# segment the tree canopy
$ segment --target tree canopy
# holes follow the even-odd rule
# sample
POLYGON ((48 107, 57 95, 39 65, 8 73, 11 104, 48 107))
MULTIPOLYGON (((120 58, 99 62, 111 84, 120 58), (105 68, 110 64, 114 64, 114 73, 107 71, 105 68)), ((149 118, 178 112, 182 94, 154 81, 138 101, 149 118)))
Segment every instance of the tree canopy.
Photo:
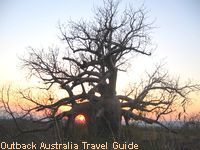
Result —
POLYGON ((189 93, 199 89, 199 85, 189 84, 181 85, 178 79, 175 80, 170 78, 168 73, 163 71, 159 65, 152 74, 147 74, 147 78, 141 82, 139 86, 131 86, 124 95, 117 93, 116 88, 117 75, 119 71, 127 71, 125 65, 129 62, 131 57, 138 54, 150 56, 152 51, 151 46, 151 37, 150 32, 152 28, 152 24, 148 22, 146 14, 144 9, 139 9, 135 10, 131 7, 126 8, 123 12, 119 11, 118 7, 120 3, 112 0, 105 0, 103 6, 96 9, 94 13, 94 17, 89 21, 80 20, 79 22, 70 21, 67 25, 59 25, 59 29, 61 34, 60 38, 63 42, 66 48, 62 54, 60 48, 50 48, 47 50, 39 50, 34 48, 30 48, 27 55, 21 59, 23 67, 29 70, 30 76, 35 76, 42 80, 45 85, 47 85, 46 90, 50 90, 53 85, 59 85, 59 87, 67 92, 67 96, 59 100, 49 97, 49 103, 42 103, 32 98, 29 94, 21 92, 23 98, 35 104, 35 108, 29 109, 28 114, 32 111, 38 111, 49 110, 52 112, 47 116, 50 120, 53 118, 58 120, 67 116, 69 123, 67 127, 68 129, 71 123, 73 124, 75 116, 79 114, 84 114, 86 118, 89 127, 96 125, 98 126, 93 130, 100 131, 104 127, 118 135, 121 123, 121 119, 123 116, 127 125, 130 119, 141 120, 150 124, 155 123, 165 127, 159 120, 163 116, 175 111, 174 106, 175 103, 185 104, 189 98, 189 93), (71 109, 58 114, 59 107, 68 105, 71 109))

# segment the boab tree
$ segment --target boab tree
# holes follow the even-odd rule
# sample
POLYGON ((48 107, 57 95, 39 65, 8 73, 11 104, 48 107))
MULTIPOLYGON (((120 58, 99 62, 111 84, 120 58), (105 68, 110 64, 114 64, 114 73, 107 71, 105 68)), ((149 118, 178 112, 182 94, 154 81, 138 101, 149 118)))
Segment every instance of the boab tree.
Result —
POLYGON ((58 48, 54 49, 52 47, 49 51, 41 50, 32 49, 31 47, 27 57, 22 58, 23 66, 29 69, 31 74, 41 79, 44 83, 48 85, 47 89, 50 89, 54 84, 58 85, 68 93, 67 96, 59 100, 51 100, 51 104, 41 104, 28 97, 27 99, 38 105, 34 108, 39 111, 46 109, 51 110, 53 116, 57 119, 61 119, 66 116, 68 117, 68 128, 73 124, 75 116, 82 113, 86 118, 87 125, 92 134, 100 135, 109 134, 114 137, 118 137, 120 129, 122 115, 125 119, 127 124, 129 119, 142 120, 148 123, 156 123, 162 125, 158 120, 162 115, 170 113, 173 101, 179 96, 185 100, 189 91, 193 90, 194 86, 187 85, 179 88, 178 83, 170 81, 166 78, 166 74, 159 74, 158 67, 152 76, 149 76, 149 80, 143 88, 137 91, 137 88, 133 89, 127 95, 117 95, 116 90, 116 86, 117 76, 119 71, 124 71, 128 60, 135 55, 139 54, 148 56, 152 54, 150 48, 151 40, 150 35, 151 25, 147 21, 146 15, 143 9, 139 9, 134 11, 131 7, 124 10, 121 16, 118 10, 119 3, 112 0, 105 0, 103 7, 95 9, 95 15, 92 21, 69 22, 68 26, 60 25, 61 39, 67 47, 64 54, 58 48), (135 110, 142 112, 156 112, 157 118, 151 118, 146 117, 140 113, 136 113, 135 110), (71 109, 58 114, 59 106, 68 105, 71 109), (150 97, 152 90, 157 90, 158 97, 150 97))

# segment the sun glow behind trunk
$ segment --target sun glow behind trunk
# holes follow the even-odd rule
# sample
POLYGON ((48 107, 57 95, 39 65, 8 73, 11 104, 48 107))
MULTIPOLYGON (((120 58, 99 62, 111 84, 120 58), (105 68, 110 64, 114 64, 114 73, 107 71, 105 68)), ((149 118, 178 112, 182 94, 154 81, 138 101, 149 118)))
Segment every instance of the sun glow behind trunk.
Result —
POLYGON ((75 121, 76 124, 85 124, 86 122, 85 116, 81 114, 80 114, 76 116, 75 121))

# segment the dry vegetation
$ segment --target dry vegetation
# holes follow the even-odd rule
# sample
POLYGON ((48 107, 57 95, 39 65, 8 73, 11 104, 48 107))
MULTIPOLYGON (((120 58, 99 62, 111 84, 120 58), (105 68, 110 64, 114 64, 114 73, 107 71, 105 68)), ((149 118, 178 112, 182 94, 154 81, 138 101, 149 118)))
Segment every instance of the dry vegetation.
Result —
POLYGON ((117 141, 123 143, 128 143, 133 142, 139 144, 139 149, 157 150, 197 150, 200 146, 199 142, 200 138, 200 124, 199 114, 188 119, 183 126, 176 128, 172 128, 166 125, 162 121, 162 117, 175 112, 181 117, 181 113, 185 112, 185 107, 190 100, 190 94, 200 90, 200 85, 190 82, 182 84, 179 79, 172 78, 168 72, 163 70, 161 65, 157 66, 152 73, 147 73, 147 77, 137 85, 133 85, 124 93, 116 93, 117 83, 118 72, 127 72, 131 59, 138 55, 150 56, 152 52, 152 42, 150 33, 152 32, 152 23, 149 23, 147 16, 146 11, 142 8, 136 10, 131 7, 126 9, 121 13, 118 9, 119 2, 114 0, 105 0, 103 7, 96 8, 93 19, 89 21, 69 22, 65 25, 60 24, 59 28, 61 34, 60 39, 68 49, 56 48, 52 47, 47 50, 42 49, 30 48, 25 56, 21 57, 22 66, 27 71, 29 76, 39 79, 44 85, 36 90, 33 88, 23 89, 17 93, 23 102, 16 101, 17 96, 12 93, 10 86, 2 88, 0 92, 0 105, 12 119, 0 119, 0 141, 10 143, 15 142, 24 143, 29 143, 33 142, 37 144, 43 143, 62 143, 73 142, 78 144, 82 141, 87 141, 90 143, 100 143, 117 141), (86 121, 86 125, 77 125, 74 120, 78 114, 84 114, 86 121), (156 124, 159 126, 144 126, 133 124, 129 124, 131 120, 135 122, 142 121, 149 124, 156 124), (53 95, 56 90, 63 90, 67 93, 63 97, 58 99, 53 95), (61 106, 67 106, 72 108, 64 111, 60 111, 61 106), (21 111, 14 110, 12 105, 14 100, 17 104, 15 108, 19 108, 21 111), (126 126, 121 125, 121 118, 125 120, 126 126), (43 97, 42 91, 46 90, 48 94, 43 97), (68 118, 64 125, 62 120, 68 118), (36 113, 45 114, 39 117, 36 113), (181 107, 182 112, 176 107, 181 107), (34 96, 35 91, 39 92, 34 96))
MULTIPOLYGON (((191 120, 191 117, 190 121, 185 122, 182 127, 172 128, 178 133, 173 133, 166 130, 160 127, 152 126, 141 126, 133 124, 128 127, 122 126, 121 136, 119 141, 123 143, 126 142, 133 142, 139 144, 139 149, 147 150, 145 149, 152 150, 197 150, 200 146, 199 139, 200 141, 200 132, 198 132, 200 129, 200 124, 199 120, 191 120)), ((21 134, 20 135, 13 121, 13 120, 2 119, 0 123, 0 141, 3 142, 11 143, 14 141, 21 143, 29 143, 33 142, 38 144, 38 146, 41 142, 48 143, 56 143, 54 142, 63 143, 71 142, 75 143, 79 143, 82 141, 86 141, 90 143, 102 143, 107 142, 111 144, 112 140, 107 139, 103 139, 99 137, 92 137, 88 134, 87 129, 84 125, 76 125, 76 129, 73 136, 67 139, 63 139, 63 133, 57 134, 56 128, 54 127, 46 131, 40 132, 33 132, 21 134)), ((30 121, 26 120, 18 120, 19 124, 24 128, 30 128, 30 125, 33 129, 39 125, 44 126, 37 123, 35 124, 30 121)))

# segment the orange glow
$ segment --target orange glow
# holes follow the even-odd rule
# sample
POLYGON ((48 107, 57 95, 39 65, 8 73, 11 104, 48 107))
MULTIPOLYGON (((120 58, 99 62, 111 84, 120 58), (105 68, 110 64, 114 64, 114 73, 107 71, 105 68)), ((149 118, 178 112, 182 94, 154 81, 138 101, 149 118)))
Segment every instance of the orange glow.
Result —
POLYGON ((72 108, 69 106, 60 106, 59 109, 61 112, 68 111, 72 108))
POLYGON ((80 124, 85 124, 86 122, 85 116, 80 114, 78 115, 77 115, 75 119, 75 123, 80 124))

